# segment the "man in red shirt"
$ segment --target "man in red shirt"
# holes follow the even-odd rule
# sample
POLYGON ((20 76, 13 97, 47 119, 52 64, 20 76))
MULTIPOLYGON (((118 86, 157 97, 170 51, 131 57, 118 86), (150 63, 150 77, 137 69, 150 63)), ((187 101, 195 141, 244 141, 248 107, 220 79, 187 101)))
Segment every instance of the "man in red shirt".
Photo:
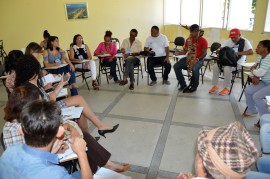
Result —
POLYGON ((176 52, 175 55, 186 55, 186 57, 181 59, 174 65, 174 69, 178 82, 180 86, 179 90, 183 90, 183 93, 191 93, 197 90, 197 88, 199 84, 199 71, 203 64, 203 61, 207 53, 208 43, 206 39, 202 37, 203 33, 197 24, 194 24, 190 26, 190 37, 186 40, 184 48, 184 50, 180 52, 176 52), (191 73, 191 78, 189 86, 186 85, 185 79, 182 73, 182 69, 188 70, 188 73, 191 73))

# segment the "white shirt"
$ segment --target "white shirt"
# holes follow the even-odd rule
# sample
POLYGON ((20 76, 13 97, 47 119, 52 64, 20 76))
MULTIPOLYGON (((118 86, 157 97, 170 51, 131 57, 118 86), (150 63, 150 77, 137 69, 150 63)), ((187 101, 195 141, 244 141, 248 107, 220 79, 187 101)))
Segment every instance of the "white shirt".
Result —
MULTIPOLYGON (((229 40, 226 40, 222 47, 223 47, 227 46, 233 48, 237 53, 238 51, 239 45, 236 45, 231 39, 227 39, 229 40)), ((241 36, 241 38, 245 40, 245 43, 243 51, 248 51, 246 50, 252 49, 252 46, 250 42, 245 38, 241 36)), ((244 63, 246 60, 246 55, 242 55, 240 59, 239 58, 238 63, 244 63)))
POLYGON ((169 47, 169 43, 167 37, 165 35, 161 34, 160 33, 158 37, 153 37, 151 36, 146 39, 145 47, 148 48, 152 48, 152 51, 156 52, 155 53, 155 57, 166 56, 166 54, 165 47, 169 47))
POLYGON ((142 51, 142 44, 139 40, 135 39, 135 40, 132 44, 131 46, 129 38, 125 38, 127 39, 124 39, 121 45, 121 48, 124 48, 127 54, 128 53, 140 53, 138 52, 142 51))

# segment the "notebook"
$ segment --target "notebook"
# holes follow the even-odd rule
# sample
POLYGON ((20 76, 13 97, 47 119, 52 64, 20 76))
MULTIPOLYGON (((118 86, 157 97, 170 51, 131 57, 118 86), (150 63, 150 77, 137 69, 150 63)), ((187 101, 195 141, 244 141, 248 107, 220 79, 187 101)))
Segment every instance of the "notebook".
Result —
POLYGON ((71 119, 75 119, 80 118, 81 114, 83 110, 83 107, 79 107, 71 106, 72 107, 62 108, 61 111, 62 119, 64 120, 71 119))
POLYGON ((42 77, 42 79, 44 86, 48 84, 49 83, 55 83, 61 81, 61 75, 57 75, 55 76, 52 74, 47 74, 47 75, 42 77))

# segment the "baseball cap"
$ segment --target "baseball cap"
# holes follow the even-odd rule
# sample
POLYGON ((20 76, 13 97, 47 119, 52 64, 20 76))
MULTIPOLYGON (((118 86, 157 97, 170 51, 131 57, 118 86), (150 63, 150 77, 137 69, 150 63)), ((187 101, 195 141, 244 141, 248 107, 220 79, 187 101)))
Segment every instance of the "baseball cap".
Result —
POLYGON ((229 38, 236 37, 241 34, 239 29, 235 28, 233 29, 231 29, 229 36, 229 38))
POLYGON ((194 24, 190 26, 190 32, 199 31, 199 25, 195 24, 194 24))

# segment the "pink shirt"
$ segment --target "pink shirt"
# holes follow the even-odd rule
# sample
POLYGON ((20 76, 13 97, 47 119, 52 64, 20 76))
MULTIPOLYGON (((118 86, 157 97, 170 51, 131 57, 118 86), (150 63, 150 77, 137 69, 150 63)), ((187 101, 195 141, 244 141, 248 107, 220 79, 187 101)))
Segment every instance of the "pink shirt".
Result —
POLYGON ((95 55, 102 52, 105 54, 109 54, 112 55, 105 58, 102 58, 102 62, 105 59, 111 58, 115 56, 117 54, 117 50, 116 45, 115 43, 110 43, 110 45, 109 46, 105 46, 105 43, 103 42, 101 42, 98 46, 94 52, 94 56, 95 55))

